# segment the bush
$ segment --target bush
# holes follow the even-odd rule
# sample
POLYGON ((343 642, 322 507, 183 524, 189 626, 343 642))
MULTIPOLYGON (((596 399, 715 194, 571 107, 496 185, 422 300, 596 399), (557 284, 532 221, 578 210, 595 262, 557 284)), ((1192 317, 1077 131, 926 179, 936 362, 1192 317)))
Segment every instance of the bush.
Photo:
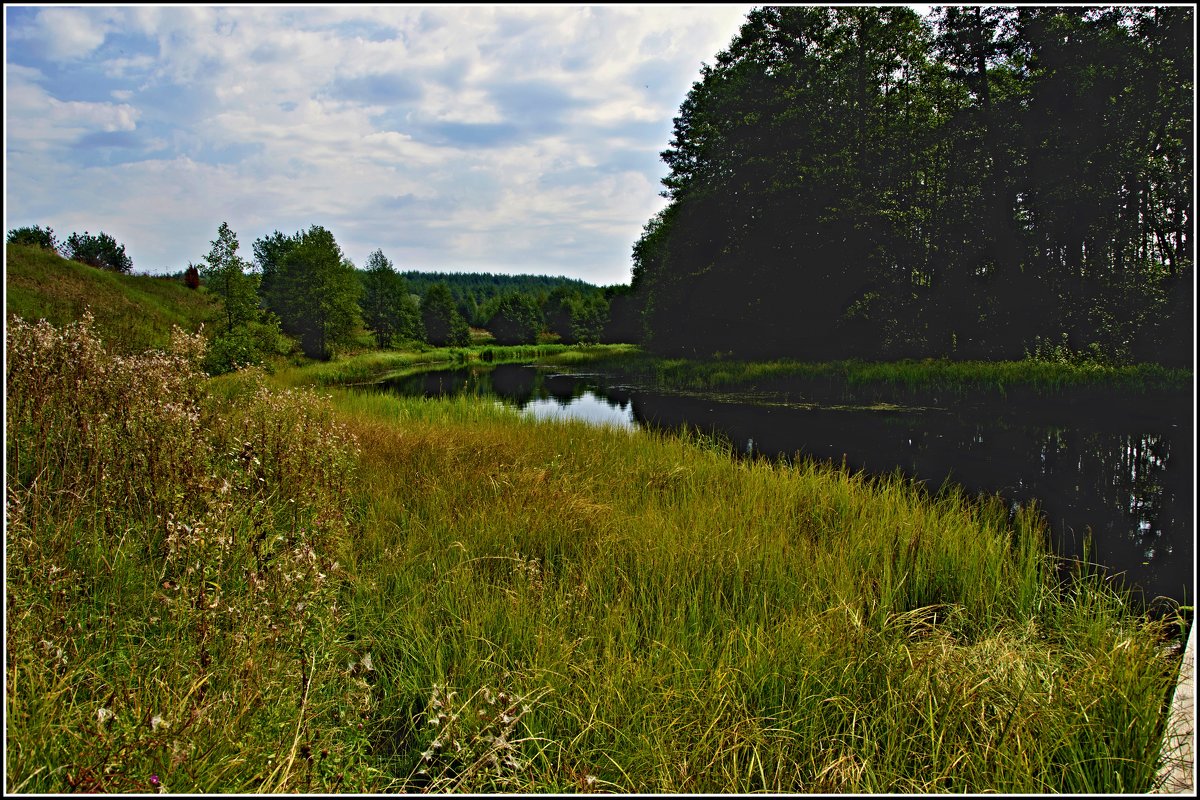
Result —
POLYGON ((68 259, 102 269, 128 274, 132 269, 132 261, 125 251, 124 245, 119 243, 111 236, 103 232, 95 236, 86 231, 81 235, 74 232, 66 241, 65 248, 68 259))
POLYGON ((267 311, 268 320, 244 322, 216 336, 209 345, 203 364, 206 372, 211 375, 219 375, 254 366, 269 367, 269 357, 288 355, 296 344, 282 333, 278 319, 267 311))
POLYGON ((57 253, 59 245, 52 229, 48 226, 44 229, 39 226, 28 226, 9 230, 6 243, 39 247, 57 253))

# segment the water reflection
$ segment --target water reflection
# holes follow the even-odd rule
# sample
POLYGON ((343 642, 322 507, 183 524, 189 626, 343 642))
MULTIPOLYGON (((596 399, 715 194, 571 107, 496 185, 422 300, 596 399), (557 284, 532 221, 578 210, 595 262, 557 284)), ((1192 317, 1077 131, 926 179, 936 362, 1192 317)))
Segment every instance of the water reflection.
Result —
POLYGON ((1150 600, 1159 595, 1191 603, 1193 578, 1192 502, 1193 478, 1190 405, 1165 407, 1151 399, 1117 403, 1082 397, 1020 403, 979 398, 956 402, 951 409, 892 411, 781 407, 683 396, 610 384, 603 377, 553 374, 516 364, 426 373, 387 383, 387 389, 409 395, 435 396, 458 393, 497 397, 539 417, 570 417, 627 428, 694 429, 726 439, 736 452, 772 458, 802 455, 878 475, 900 469, 934 491, 950 480, 972 493, 998 494, 1014 504, 1036 501, 1046 516, 1057 553, 1081 557, 1088 530, 1094 539, 1089 557, 1150 600))

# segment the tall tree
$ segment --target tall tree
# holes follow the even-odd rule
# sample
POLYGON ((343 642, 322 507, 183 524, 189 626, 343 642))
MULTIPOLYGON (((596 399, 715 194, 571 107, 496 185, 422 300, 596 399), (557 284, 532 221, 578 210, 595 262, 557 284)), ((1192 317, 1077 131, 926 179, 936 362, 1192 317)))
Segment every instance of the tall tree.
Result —
POLYGON ((421 319, 427 342, 439 346, 466 346, 470 340, 469 326, 457 309, 452 295, 445 283, 438 282, 427 289, 420 306, 421 319))
POLYGON ((329 359, 334 347, 346 340, 360 320, 358 305, 360 286, 354 265, 343 254, 331 232, 320 226, 314 225, 294 235, 290 244, 271 238, 267 245, 282 256, 272 266, 271 296, 284 330, 298 337, 306 354, 314 358, 329 359))
POLYGON ((535 343, 544 324, 544 320, 536 300, 528 294, 513 292, 501 296, 496 305, 496 309, 487 322, 486 329, 491 332, 499 344, 507 345, 535 343))
POLYGON ((670 148, 662 154, 672 172, 664 181, 672 205, 648 225, 635 250, 635 277, 644 285, 646 324, 653 349, 702 355, 731 349, 744 354, 836 355, 854 348, 843 317, 881 277, 891 279, 907 265, 895 263, 912 236, 906 226, 917 183, 910 148, 924 139, 925 117, 911 112, 916 85, 925 73, 924 31, 916 14, 905 8, 788 8, 756 8, 732 43, 702 75, 682 105, 670 148))
POLYGON ((816 358, 864 355, 1019 357, 1047 338, 1118 358, 1153 352, 1180 338, 1191 264, 1192 188, 1191 8, 975 7, 940 7, 925 24, 908 8, 755 8, 731 44, 702 73, 683 102, 666 152, 668 207, 648 222, 633 251, 633 295, 642 311, 647 346, 661 352, 702 355, 719 352, 816 358))
POLYGON ((257 318, 258 302, 253 283, 246 273, 249 264, 238 255, 239 244, 237 237, 225 221, 219 225, 217 238, 211 242, 211 249, 204 259, 205 264, 200 271, 200 276, 208 289, 221 298, 225 309, 226 323, 226 332, 231 332, 235 327, 257 318))
POLYGON ((361 277, 363 289, 360 304, 364 323, 373 333, 380 348, 390 347, 394 338, 398 336, 409 337, 415 335, 416 321, 416 309, 411 305, 407 281, 395 271, 392 263, 379 249, 369 255, 365 270, 361 277))

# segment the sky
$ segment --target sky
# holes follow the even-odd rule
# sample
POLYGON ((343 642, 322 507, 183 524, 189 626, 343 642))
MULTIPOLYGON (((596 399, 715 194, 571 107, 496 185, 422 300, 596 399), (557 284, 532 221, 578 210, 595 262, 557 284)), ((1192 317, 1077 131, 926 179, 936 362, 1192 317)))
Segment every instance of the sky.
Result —
POLYGON ((660 152, 670 144, 673 118, 702 66, 728 46, 752 5, 555 6, 542 4, 455 6, 5 6, 5 230, 28 225, 50 226, 62 241, 72 232, 108 233, 125 245, 135 272, 176 272, 203 258, 223 221, 237 233, 243 257, 251 260, 253 241, 276 230, 288 234, 319 224, 332 232, 346 255, 359 267, 378 248, 400 269, 565 275, 601 285, 629 282, 631 249, 648 219, 664 206, 660 152))

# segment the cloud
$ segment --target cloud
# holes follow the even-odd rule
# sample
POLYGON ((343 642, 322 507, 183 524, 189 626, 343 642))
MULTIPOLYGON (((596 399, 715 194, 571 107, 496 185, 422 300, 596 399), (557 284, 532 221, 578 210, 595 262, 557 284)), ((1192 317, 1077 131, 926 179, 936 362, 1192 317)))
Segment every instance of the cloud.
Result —
POLYGON ((246 247, 258 236, 321 224, 330 228, 356 263, 377 247, 405 266, 575 274, 606 283, 628 280, 629 252, 645 221, 662 206, 658 180, 666 172, 657 155, 669 143, 671 121, 703 62, 727 46, 749 7, 362 6, 136 7, 9 9, 6 165, 10 219, 62 229, 105 229, 126 243, 137 269, 176 268, 202 256, 221 221, 229 221, 246 247))
POLYGON ((84 59, 103 44, 107 34, 112 28, 111 23, 96 15, 80 9, 52 7, 39 10, 31 25, 25 29, 23 36, 38 46, 47 59, 54 61, 84 59))

